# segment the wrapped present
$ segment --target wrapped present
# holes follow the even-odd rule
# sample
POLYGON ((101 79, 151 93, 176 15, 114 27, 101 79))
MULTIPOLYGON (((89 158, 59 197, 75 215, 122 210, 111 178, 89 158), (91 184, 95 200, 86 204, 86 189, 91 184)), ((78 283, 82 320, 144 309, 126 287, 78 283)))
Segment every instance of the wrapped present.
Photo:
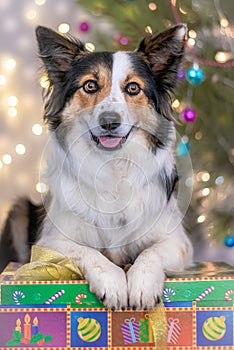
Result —
POLYGON ((62 256, 51 255, 53 262, 48 262, 45 258, 38 271, 34 262, 22 267, 12 262, 0 277, 0 349, 12 349, 16 350, 29 349, 103 349, 122 350, 126 349, 143 350, 209 350, 213 349, 234 350, 234 314, 234 268, 220 263, 216 264, 206 263, 196 265, 193 269, 168 277, 165 281, 163 293, 163 303, 153 311, 133 311, 130 307, 124 311, 117 311, 113 312, 107 309, 103 305, 89 289, 88 281, 80 280, 80 272, 72 263, 62 256), (62 280, 61 277, 68 277, 75 274, 75 280, 62 280), (30 278, 35 273, 36 281, 30 278), (45 276, 51 280, 42 280, 45 276))
POLYGON ((126 344, 130 344, 134 343, 139 342, 140 338, 139 337, 139 322, 133 317, 129 318, 131 319, 127 318, 125 319, 123 324, 121 326, 124 342, 126 344))
POLYGON ((148 315, 147 313, 144 318, 139 320, 139 326, 140 332, 139 334, 141 342, 146 343, 152 343, 153 341, 153 333, 152 326, 149 313, 148 315))
POLYGON ((181 328, 180 320, 178 318, 174 318, 170 317, 167 319, 168 323, 168 330, 167 343, 170 344, 178 344, 179 338, 180 338, 181 330, 182 326, 181 328))

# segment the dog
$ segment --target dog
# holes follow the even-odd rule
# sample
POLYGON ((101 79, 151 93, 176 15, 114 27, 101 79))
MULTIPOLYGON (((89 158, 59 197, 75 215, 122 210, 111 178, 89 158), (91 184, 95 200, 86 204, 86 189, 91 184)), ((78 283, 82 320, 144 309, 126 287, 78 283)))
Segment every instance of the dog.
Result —
POLYGON ((81 41, 70 36, 61 35, 51 29, 40 26, 36 29, 39 52, 50 85, 44 92, 45 119, 48 124, 50 133, 50 152, 47 168, 47 177, 49 192, 42 212, 25 199, 20 199, 11 210, 1 237, 1 259, 6 261, 10 254, 16 260, 24 261, 28 259, 30 245, 34 243, 42 246, 51 248, 73 259, 89 282, 90 288, 107 307, 113 309, 123 309, 129 305, 136 309, 153 308, 160 301, 166 272, 181 271, 192 264, 193 248, 184 230, 174 191, 178 179, 173 150, 175 141, 175 125, 171 105, 171 96, 177 83, 177 73, 183 59, 187 28, 185 24, 178 24, 158 34, 149 34, 141 41, 136 51, 98 52, 89 52, 81 41), (126 273, 122 267, 132 264, 126 273))

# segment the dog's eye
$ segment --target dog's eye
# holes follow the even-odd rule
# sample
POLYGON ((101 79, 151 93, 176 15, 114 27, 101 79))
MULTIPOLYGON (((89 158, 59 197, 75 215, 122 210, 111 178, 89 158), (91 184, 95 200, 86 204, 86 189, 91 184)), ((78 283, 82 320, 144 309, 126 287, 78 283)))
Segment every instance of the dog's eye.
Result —
POLYGON ((130 84, 129 82, 125 88, 125 90, 130 96, 134 96, 139 94, 141 90, 141 89, 138 83, 132 82, 130 84))
POLYGON ((83 85, 83 90, 87 93, 96 93, 99 89, 99 87, 96 81, 92 80, 90 80, 86 81, 83 85))

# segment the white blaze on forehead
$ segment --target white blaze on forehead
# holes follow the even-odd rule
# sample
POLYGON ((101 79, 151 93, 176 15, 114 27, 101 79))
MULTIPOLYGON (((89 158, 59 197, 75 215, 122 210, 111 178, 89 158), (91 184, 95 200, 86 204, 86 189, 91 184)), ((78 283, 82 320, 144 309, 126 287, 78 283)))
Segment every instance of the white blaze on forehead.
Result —
POLYGON ((124 52, 119 51, 113 54, 112 82, 112 85, 110 94, 112 98, 115 97, 118 101, 119 97, 121 100, 121 95, 123 96, 121 92, 120 86, 121 84, 126 78, 132 66, 131 63, 130 58, 128 54, 124 52))
POLYGON ((132 66, 130 58, 128 54, 124 52, 119 51, 113 54, 113 61, 111 79, 111 85, 109 94, 101 101, 95 106, 94 110, 95 120, 99 126, 99 117, 101 113, 106 112, 114 112, 118 113, 121 117, 121 125, 118 129, 120 135, 126 135, 129 131, 132 125, 132 122, 130 122, 130 116, 125 98, 125 94, 122 85, 131 71, 132 70, 132 66))

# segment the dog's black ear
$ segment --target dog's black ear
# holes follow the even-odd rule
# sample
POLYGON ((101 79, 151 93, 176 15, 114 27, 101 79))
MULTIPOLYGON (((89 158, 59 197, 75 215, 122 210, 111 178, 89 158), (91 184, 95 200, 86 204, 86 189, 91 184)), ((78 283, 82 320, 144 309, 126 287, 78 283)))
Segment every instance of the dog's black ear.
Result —
POLYGON ((186 24, 180 24, 174 26, 167 30, 159 34, 147 35, 141 42, 137 51, 142 54, 150 66, 154 75, 156 81, 160 83, 163 88, 168 91, 173 91, 177 80, 177 75, 178 69, 183 57, 187 28, 186 24))
POLYGON ((38 26, 36 29, 36 35, 38 43, 39 50, 39 54, 44 64, 49 77, 50 82, 53 84, 65 74, 71 67, 72 62, 74 58, 87 52, 83 43, 78 40, 71 37, 61 35, 54 31, 46 27, 38 26))

